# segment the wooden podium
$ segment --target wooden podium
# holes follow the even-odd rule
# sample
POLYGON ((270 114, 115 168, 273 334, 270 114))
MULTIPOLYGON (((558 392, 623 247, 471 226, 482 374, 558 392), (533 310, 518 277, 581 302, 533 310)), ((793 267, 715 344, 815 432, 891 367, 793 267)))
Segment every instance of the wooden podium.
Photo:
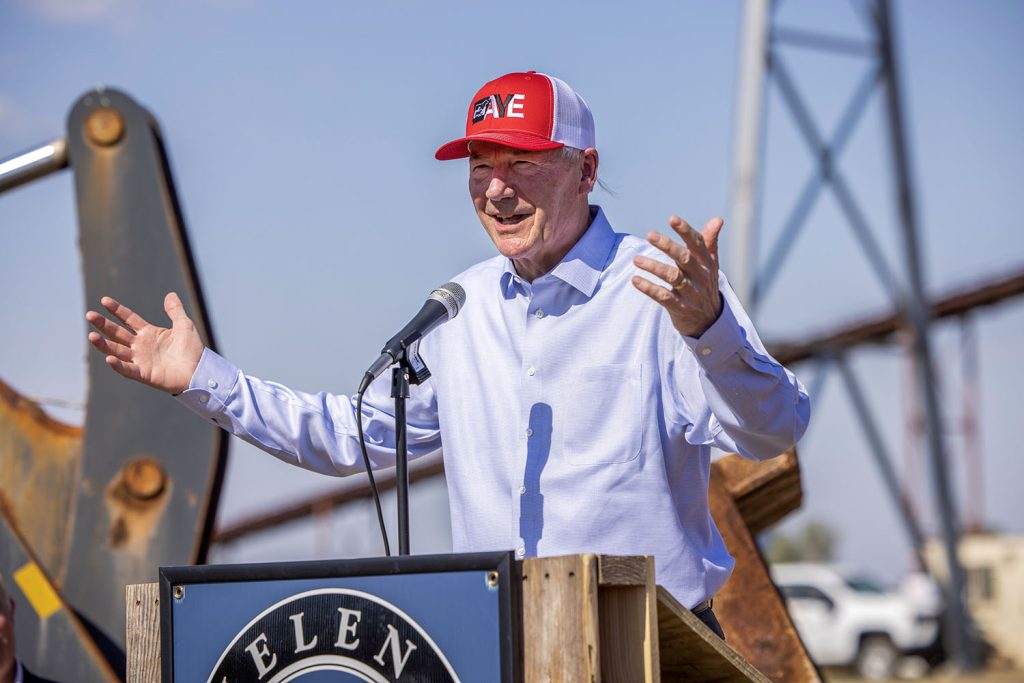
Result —
MULTIPOLYGON (((520 626, 519 670, 525 683, 541 682, 650 683, 658 681, 769 681, 655 582, 653 557, 626 557, 585 554, 572 556, 529 559, 516 563, 521 608, 516 621, 520 626)), ((160 683, 160 595, 157 583, 128 585, 126 589, 127 683, 160 683)))
MULTIPOLYGON (((799 464, 794 450, 766 462, 750 462, 731 455, 713 465, 709 493, 712 515, 737 565, 730 580, 715 598, 715 609, 729 640, 724 643, 666 591, 655 584, 653 557, 621 557, 587 554, 514 561, 513 578, 518 598, 512 609, 520 646, 515 655, 517 676, 527 683, 624 683, 664 681, 787 681, 817 683, 822 679, 802 644, 754 541, 754 536, 799 507, 802 498, 799 464)), ((156 683, 160 680, 160 594, 157 583, 127 586, 127 679, 129 683, 156 683)))

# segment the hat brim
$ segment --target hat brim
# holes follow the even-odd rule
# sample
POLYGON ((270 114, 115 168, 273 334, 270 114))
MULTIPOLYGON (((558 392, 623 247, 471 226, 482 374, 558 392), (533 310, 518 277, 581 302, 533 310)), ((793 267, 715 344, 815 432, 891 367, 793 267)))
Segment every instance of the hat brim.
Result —
POLYGON ((469 143, 473 141, 486 141, 521 150, 536 151, 561 148, 565 145, 560 142, 554 142, 541 136, 530 133, 514 131, 510 132, 483 132, 451 141, 440 147, 435 154, 435 158, 439 160, 450 160, 470 157, 469 143))

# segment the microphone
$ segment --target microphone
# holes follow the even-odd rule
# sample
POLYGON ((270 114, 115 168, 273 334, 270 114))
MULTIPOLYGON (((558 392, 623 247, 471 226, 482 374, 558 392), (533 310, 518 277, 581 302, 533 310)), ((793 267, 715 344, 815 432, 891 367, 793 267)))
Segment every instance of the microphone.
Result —
POLYGON ((456 282, 448 282, 433 290, 427 300, 413 319, 385 344, 378 359, 372 363, 362 379, 357 393, 362 394, 373 380, 380 376, 387 368, 402 359, 407 349, 415 344, 423 337, 441 324, 454 318, 465 303, 466 295, 464 288, 456 282))

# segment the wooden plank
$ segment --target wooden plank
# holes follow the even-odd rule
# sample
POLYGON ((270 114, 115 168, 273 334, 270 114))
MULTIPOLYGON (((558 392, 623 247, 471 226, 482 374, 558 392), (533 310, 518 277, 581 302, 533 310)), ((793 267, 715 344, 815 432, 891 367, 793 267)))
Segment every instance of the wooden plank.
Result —
POLYGON ((755 681, 759 683, 770 683, 768 679, 709 629, 691 612, 680 604, 667 590, 660 586, 657 588, 658 608, 659 649, 662 681, 667 682, 681 681, 710 683, 755 681))
POLYGON ((731 578, 714 598, 714 610, 725 632, 730 645, 755 667, 772 680, 800 682, 821 680, 793 624, 783 601, 771 578, 761 555, 720 470, 713 467, 709 489, 709 501, 712 515, 730 553, 736 560, 731 578))
POLYGON ((153 583, 127 585, 125 590, 126 610, 126 653, 127 657, 126 674, 126 683, 161 683, 159 583, 153 583))
POLYGON ((599 556, 599 585, 598 590, 600 646, 600 662, 602 679, 613 683, 621 681, 655 683, 661 680, 658 647, 657 602, 654 557, 621 557, 599 556))
POLYGON ((598 557, 598 586, 646 586, 648 579, 648 561, 653 562, 653 556, 623 556, 602 555, 598 557))
POLYGON ((600 644, 598 621, 597 557, 591 554, 573 556, 525 559, 522 564, 523 638, 523 667, 525 683, 601 683, 600 644))

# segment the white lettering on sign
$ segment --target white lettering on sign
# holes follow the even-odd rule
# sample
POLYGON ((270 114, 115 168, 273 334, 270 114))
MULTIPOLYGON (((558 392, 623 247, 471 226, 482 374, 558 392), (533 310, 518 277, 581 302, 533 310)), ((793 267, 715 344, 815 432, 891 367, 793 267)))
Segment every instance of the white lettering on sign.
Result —
POLYGON ((301 612, 288 617, 293 621, 296 648, 293 652, 297 653, 309 650, 315 647, 318 641, 318 636, 315 634, 311 642, 306 642, 304 636, 303 624, 302 620, 305 612, 301 612))
MULTIPOLYGON (((269 607, 237 633, 205 681, 209 683, 271 683, 293 677, 313 666, 325 671, 356 671, 349 666, 358 661, 358 669, 374 680, 408 683, 412 680, 428 680, 440 683, 459 683, 460 678, 427 632, 398 608, 376 596, 356 590, 343 588, 319 588, 290 596, 269 607)), ((501 98, 504 112, 512 106, 512 94, 501 98)), ((490 100, 482 96, 477 102, 481 113, 490 100)))
POLYGON ((385 666, 384 655, 388 650, 390 644, 390 652, 395 678, 400 678, 401 674, 412 651, 417 649, 415 644, 406 639, 407 650, 402 656, 398 630, 393 626, 389 624, 385 627, 388 629, 388 635, 383 644, 380 651, 373 659, 380 665, 385 666))
POLYGON ((261 633, 250 645, 246 646, 245 650, 251 655, 258 671, 258 678, 261 679, 275 667, 277 659, 276 654, 272 654, 269 650, 266 643, 267 637, 265 633, 261 633), (270 657, 268 664, 264 661, 266 657, 270 657))
POLYGON ((340 620, 338 638, 334 646, 349 650, 353 650, 359 645, 359 639, 350 640, 350 637, 355 635, 357 627, 362 615, 361 611, 340 607, 337 609, 341 613, 340 620))

